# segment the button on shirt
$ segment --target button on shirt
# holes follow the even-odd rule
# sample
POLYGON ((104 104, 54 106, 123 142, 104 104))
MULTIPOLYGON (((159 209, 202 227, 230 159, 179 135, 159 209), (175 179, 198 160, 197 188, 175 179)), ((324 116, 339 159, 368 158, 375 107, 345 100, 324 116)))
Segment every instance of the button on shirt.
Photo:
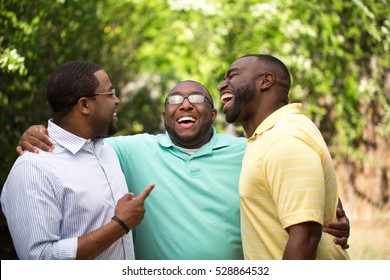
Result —
MULTIPOLYGON (((53 154, 42 151, 37 154, 26 152, 16 160, 4 186, 1 198, 2 209, 7 221, 16 251, 20 259, 75 259, 77 252, 77 238, 93 231, 108 223, 114 214, 116 203, 127 191, 125 179, 114 151, 100 139, 92 141, 84 139, 67 132, 49 120, 48 131, 55 148, 53 154)), ((118 240, 95 259, 134 259, 134 254, 132 242, 132 234, 130 233, 118 240)))

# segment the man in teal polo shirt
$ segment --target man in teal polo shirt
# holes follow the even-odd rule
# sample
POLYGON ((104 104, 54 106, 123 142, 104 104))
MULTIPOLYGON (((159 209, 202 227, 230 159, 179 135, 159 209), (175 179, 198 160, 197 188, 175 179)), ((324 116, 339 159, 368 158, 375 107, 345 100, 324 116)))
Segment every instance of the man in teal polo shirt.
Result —
MULTIPOLYGON (((112 137, 105 140, 115 150, 126 178, 129 190, 137 195, 143 188, 146 183, 155 183, 159 187, 154 189, 154 195, 145 202, 146 212, 143 222, 135 228, 135 251, 136 259, 160 259, 169 260, 204 259, 208 260, 243 259, 240 229, 238 183, 242 159, 246 144, 246 139, 223 134, 217 134, 212 125, 217 115, 210 93, 205 87, 195 81, 185 81, 177 84, 168 95, 165 106, 164 121, 167 133, 155 135, 146 134, 112 137)), ((26 140, 46 151, 51 144, 43 135, 39 136, 35 132, 44 128, 39 125, 39 129, 31 127, 23 136, 20 144, 26 140), (38 144, 35 137, 43 139, 47 144, 38 144), (36 136, 28 137, 29 133, 36 136)), ((338 236, 349 235, 349 220, 343 215, 342 223, 336 224, 334 234, 338 236)), ((341 245, 347 245, 347 237, 342 237, 337 239, 341 245)), ((31 144, 23 143, 26 149, 32 150, 31 144)))
POLYGON ((242 252, 239 217, 238 181, 241 163, 246 140, 233 137, 229 135, 216 134, 214 129, 213 135, 209 142, 192 153, 184 150, 173 144, 168 133, 156 135, 144 134, 132 136, 113 137, 105 140, 116 150, 130 190, 138 194, 142 189, 144 182, 154 182, 160 188, 155 188, 156 193, 145 202, 148 210, 143 221, 135 230, 135 250, 137 259, 243 259, 242 252))
POLYGON ((144 182, 154 182, 159 187, 152 200, 146 201, 148 211, 145 216, 144 222, 135 229, 135 250, 137 259, 243 259, 242 251, 239 216, 238 180, 246 139, 216 133, 212 125, 217 114, 208 91, 200 84, 190 81, 185 81, 174 87, 167 98, 164 115, 164 122, 167 132, 159 135, 142 134, 131 136, 113 137, 105 140, 116 150, 130 190, 138 194, 144 187, 144 182), (181 96, 188 96, 184 100, 181 96))

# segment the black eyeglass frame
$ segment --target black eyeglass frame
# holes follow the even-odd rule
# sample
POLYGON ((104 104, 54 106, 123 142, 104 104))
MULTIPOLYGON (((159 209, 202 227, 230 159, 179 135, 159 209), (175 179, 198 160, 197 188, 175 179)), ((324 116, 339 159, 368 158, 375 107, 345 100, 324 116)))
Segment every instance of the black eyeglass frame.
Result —
POLYGON ((214 107, 214 106, 212 102, 205 94, 199 93, 191 93, 191 94, 184 96, 185 95, 176 94, 170 95, 166 97, 165 101, 165 105, 181 105, 184 101, 186 99, 192 104, 201 104, 205 102, 207 100, 211 105, 213 109, 214 107), (200 102, 194 102, 190 100, 191 96, 202 96, 203 98, 204 99, 200 102), (178 97, 182 98, 182 100, 176 103, 171 103, 169 100, 170 97, 178 97))

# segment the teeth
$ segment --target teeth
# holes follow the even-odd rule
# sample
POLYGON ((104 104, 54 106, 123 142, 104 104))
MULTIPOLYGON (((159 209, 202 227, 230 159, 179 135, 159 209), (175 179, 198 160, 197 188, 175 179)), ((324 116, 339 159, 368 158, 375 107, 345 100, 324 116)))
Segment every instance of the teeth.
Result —
POLYGON ((233 94, 229 93, 226 93, 222 94, 221 98, 221 102, 225 104, 226 103, 228 102, 233 98, 233 94))
POLYGON ((181 122, 189 121, 194 122, 196 119, 192 117, 182 117, 178 119, 179 124, 181 122))

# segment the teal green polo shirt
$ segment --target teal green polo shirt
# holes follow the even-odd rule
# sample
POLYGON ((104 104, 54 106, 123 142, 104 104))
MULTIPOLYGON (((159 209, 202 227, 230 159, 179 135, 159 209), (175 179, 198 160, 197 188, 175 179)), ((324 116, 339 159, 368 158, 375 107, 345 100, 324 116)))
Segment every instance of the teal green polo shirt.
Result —
POLYGON ((238 183, 242 160, 246 144, 246 139, 223 134, 216 134, 215 129, 210 141, 191 155, 174 146, 167 133, 155 135, 146 134, 112 137, 105 140, 115 150, 126 178, 129 191, 138 195, 150 182, 157 185, 145 202, 146 212, 144 219, 134 230, 135 253, 136 259, 173 260, 206 260, 243 259, 240 229, 240 223, 238 183))

